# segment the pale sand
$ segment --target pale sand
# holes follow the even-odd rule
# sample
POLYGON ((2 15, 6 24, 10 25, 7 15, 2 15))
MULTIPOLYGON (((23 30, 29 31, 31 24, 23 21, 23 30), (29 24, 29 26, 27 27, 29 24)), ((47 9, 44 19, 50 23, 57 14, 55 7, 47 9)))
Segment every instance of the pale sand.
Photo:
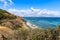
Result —
POLYGON ((29 27, 33 29, 38 28, 36 25, 33 25, 28 22, 25 23, 29 26, 29 27))

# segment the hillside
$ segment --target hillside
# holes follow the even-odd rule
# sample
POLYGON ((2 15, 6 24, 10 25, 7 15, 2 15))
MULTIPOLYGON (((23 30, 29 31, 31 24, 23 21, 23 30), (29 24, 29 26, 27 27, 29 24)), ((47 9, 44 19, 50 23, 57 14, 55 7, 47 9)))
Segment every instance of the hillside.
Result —
POLYGON ((26 30, 27 29, 29 30, 29 29, 33 29, 33 27, 28 25, 27 25, 27 22, 21 17, 20 16, 17 16, 6 11, 6 10, 2 10, 2 9, 0 9, 0 40, 5 40, 6 38, 9 40, 10 40, 10 39, 12 40, 12 39, 15 40, 15 38, 13 36, 15 32, 14 31, 19 30, 19 29, 26 30), (11 38, 13 38, 11 39, 11 38))
POLYGON ((26 22, 22 17, 16 16, 4 10, 0 9, 0 24, 1 26, 5 26, 10 28, 14 30, 14 29, 23 28, 27 28, 28 30, 28 25, 27 27, 26 22))
POLYGON ((0 9, 0 20, 5 19, 15 19, 16 17, 16 16, 4 10, 0 9))
MULTIPOLYGON (((8 12, 5 10, 0 9, 0 40, 3 40, 3 39, 5 40, 6 38, 12 38, 14 34, 14 31, 19 29, 29 29, 30 27, 27 26, 26 21, 21 17, 15 15, 8 12), (5 38, 5 39, 4 38, 5 38)), ((16 40, 13 38, 13 40, 16 40)), ((9 39, 10 40, 10 39, 9 39)))
POLYGON ((15 15, 8 12, 4 10, 0 9, 0 40, 60 40, 60 25, 55 28, 48 28, 44 29, 38 28, 35 26, 30 25, 30 23, 26 22, 22 17, 18 16, 15 15))

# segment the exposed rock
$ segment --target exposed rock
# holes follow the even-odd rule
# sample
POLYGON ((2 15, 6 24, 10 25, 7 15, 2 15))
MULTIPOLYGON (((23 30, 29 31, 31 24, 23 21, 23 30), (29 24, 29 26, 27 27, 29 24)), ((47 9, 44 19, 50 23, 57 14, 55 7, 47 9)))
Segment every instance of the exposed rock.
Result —
POLYGON ((28 29, 32 29, 36 28, 27 24, 27 23, 22 17, 16 16, 4 10, 0 9, 0 40, 5 40, 3 39, 10 40, 16 40, 16 38, 14 36, 14 30, 21 29, 19 28, 28 29))
POLYGON ((14 31, 11 29, 7 27, 0 26, 0 39, 5 39, 3 38, 8 39, 13 39, 14 31))
POLYGON ((0 35, 0 40, 3 40, 3 38, 1 34, 0 35))
POLYGON ((4 10, 0 9, 0 25, 3 26, 8 27, 12 29, 16 29, 21 28, 28 29, 33 28, 35 27, 27 25, 27 23, 22 17, 18 16, 16 16, 4 10))

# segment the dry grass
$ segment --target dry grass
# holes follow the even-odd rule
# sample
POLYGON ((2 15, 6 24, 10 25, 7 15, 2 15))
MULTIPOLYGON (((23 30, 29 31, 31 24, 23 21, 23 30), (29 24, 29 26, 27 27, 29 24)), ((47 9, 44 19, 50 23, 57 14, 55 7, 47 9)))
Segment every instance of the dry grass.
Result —
POLYGON ((7 27, 1 26, 0 27, 0 34, 6 37, 7 38, 8 37, 12 37, 13 35, 13 30, 7 27))

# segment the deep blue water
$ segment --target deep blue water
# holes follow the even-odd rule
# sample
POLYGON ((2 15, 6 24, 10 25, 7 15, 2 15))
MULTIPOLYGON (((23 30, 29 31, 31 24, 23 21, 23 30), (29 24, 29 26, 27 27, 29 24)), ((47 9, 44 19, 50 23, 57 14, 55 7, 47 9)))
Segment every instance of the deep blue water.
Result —
POLYGON ((29 22, 33 25, 35 25, 39 27, 45 28, 49 27, 53 28, 57 26, 58 25, 60 25, 60 17, 23 17, 25 20, 29 22))

